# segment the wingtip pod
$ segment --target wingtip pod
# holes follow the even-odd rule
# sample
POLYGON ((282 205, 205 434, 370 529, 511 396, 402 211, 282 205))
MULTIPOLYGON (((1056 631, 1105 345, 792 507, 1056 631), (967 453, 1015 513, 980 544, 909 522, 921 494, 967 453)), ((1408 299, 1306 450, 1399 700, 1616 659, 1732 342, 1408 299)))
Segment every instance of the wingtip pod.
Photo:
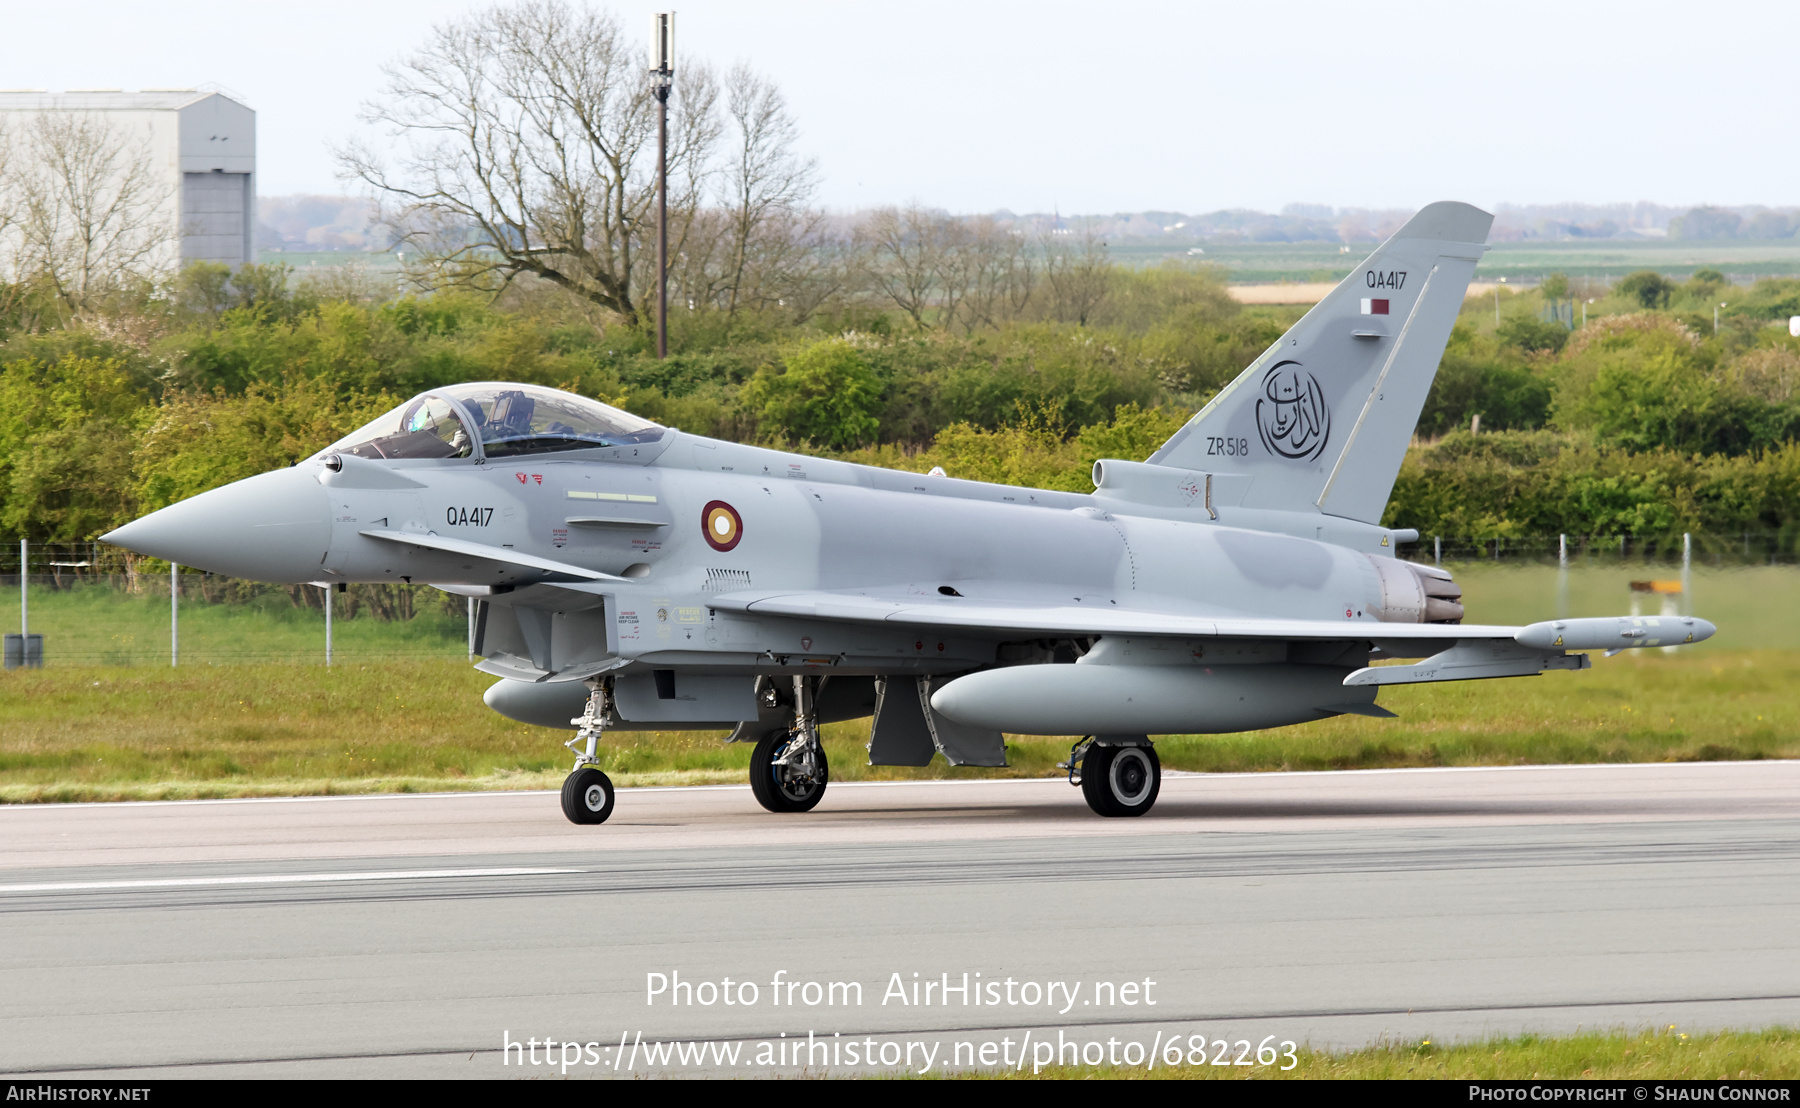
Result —
POLYGON ((1455 201, 1440 201, 1427 205, 1412 216, 1393 237, 1397 239, 1410 239, 1473 243, 1485 243, 1494 219, 1492 214, 1468 204, 1455 201))
POLYGON ((1714 624, 1694 617, 1663 616, 1659 617, 1607 617, 1555 620, 1536 623, 1520 629, 1514 639, 1522 645, 1536 649, 1595 650, 1614 650, 1634 647, 1667 646, 1702 642, 1717 632, 1714 624))

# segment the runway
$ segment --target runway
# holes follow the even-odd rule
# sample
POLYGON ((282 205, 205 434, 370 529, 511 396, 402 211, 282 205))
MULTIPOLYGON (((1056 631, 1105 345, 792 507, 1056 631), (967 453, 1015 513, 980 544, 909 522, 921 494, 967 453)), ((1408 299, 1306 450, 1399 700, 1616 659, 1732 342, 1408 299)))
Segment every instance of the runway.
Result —
POLYGON ((1137 1042, 1139 1058, 1192 1043, 1285 1041, 1341 1046, 1374 1040, 1676 1023, 1685 1029, 1800 1022, 1800 762, 1167 776, 1156 812, 1139 820, 1102 820, 1062 781, 835 784, 813 814, 770 816, 740 787, 621 790, 613 820, 598 828, 566 824, 551 793, 521 793, 2 807, 0 823, 0 1073, 129 1076, 559 1076, 578 1043, 568 1077, 711 1073, 736 1076, 944 1068, 961 1043, 973 1065, 1023 1064, 1048 1043, 1137 1042), (842 1045, 855 1039, 877 1058, 848 1060, 842 1045), (557 1065, 542 1065, 541 1040, 557 1042, 557 1065), (813 1034, 809 1060, 790 1049, 813 1034))

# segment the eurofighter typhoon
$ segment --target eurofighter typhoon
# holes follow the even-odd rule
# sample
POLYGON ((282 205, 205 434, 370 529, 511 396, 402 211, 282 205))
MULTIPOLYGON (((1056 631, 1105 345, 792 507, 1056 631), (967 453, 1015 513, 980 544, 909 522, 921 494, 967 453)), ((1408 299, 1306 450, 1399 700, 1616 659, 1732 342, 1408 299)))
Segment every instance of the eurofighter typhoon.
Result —
POLYGON ((1086 496, 892 471, 691 436, 572 394, 521 384, 473 383, 428 391, 297 465, 202 494, 119 528, 105 540, 138 552, 225 574, 279 583, 420 582, 475 599, 478 668, 501 679, 484 694, 489 707, 517 721, 576 730, 561 803, 574 823, 603 823, 614 809, 614 786, 595 763, 607 730, 717 729, 754 746, 749 779, 756 799, 771 812, 805 812, 819 803, 830 776, 818 729, 822 723, 870 716, 870 764, 1004 766, 1003 734, 1079 736, 1066 767, 1096 814, 1135 817, 1152 809, 1161 779, 1151 735, 1238 732, 1349 714, 1390 717, 1375 701, 1383 685, 1520 676, 1589 667, 1587 651, 1698 642, 1715 631, 1707 621, 1680 617, 1563 619, 1519 627, 1462 625, 1461 590, 1446 571, 1393 556, 1417 532, 1382 527, 1381 517, 1493 218, 1470 205, 1443 201, 1419 212, 1145 462, 1099 460, 1086 496))

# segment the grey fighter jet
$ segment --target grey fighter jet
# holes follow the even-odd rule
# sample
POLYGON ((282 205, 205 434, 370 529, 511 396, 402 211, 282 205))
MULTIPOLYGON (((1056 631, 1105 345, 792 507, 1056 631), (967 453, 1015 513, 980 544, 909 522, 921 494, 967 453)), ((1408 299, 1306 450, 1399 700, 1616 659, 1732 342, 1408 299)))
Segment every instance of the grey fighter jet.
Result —
POLYGON ((603 823, 614 807, 613 785, 595 763, 607 730, 714 729, 754 746, 749 777, 757 801, 773 812, 804 812, 818 804, 829 781, 819 724, 869 716, 872 765, 1005 765, 1004 733, 1079 736, 1066 767, 1097 814, 1132 817, 1151 810, 1161 778, 1151 735, 1236 732, 1351 714, 1390 716, 1375 700, 1382 685, 1530 675, 1589 666, 1588 650, 1698 642, 1715 631, 1705 620, 1678 617, 1566 619, 1515 627, 1463 625, 1459 588, 1446 571, 1394 557, 1417 532, 1381 526, 1384 508, 1491 223, 1491 215, 1457 202, 1425 207, 1145 462, 1098 461, 1091 494, 1056 492, 885 470, 687 435, 569 393, 520 384, 473 383, 426 392, 290 469, 254 477, 175 504, 104 536, 124 548, 217 572, 273 582, 424 582, 477 600, 477 667, 499 678, 484 700, 510 719, 575 730, 563 808, 574 823, 603 823))

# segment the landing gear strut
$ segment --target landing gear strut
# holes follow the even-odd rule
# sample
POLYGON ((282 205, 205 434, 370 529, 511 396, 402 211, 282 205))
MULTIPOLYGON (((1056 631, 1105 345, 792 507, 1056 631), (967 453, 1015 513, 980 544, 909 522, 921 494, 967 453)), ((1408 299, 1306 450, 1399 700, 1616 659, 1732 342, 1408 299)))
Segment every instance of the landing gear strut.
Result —
POLYGON ((1090 736, 1074 745, 1068 763, 1071 785, 1079 785, 1088 804, 1095 813, 1107 817, 1132 817, 1147 813, 1154 804, 1160 789, 1160 762, 1148 738, 1143 736, 1090 736))
POLYGON ((751 756, 750 779, 753 795, 764 808, 774 813, 808 812, 820 802, 828 782, 828 764, 818 734, 813 698, 815 692, 814 679, 798 676, 794 679, 794 721, 791 729, 767 733, 757 744, 751 756))
POLYGON ((576 736, 564 744, 576 752, 575 767, 562 785, 561 802, 565 816, 575 824, 597 824, 605 822, 614 809, 615 791, 612 782, 597 766, 597 746, 610 711, 611 691, 608 678, 593 678, 588 681, 590 696, 583 715, 570 721, 578 726, 576 736))

